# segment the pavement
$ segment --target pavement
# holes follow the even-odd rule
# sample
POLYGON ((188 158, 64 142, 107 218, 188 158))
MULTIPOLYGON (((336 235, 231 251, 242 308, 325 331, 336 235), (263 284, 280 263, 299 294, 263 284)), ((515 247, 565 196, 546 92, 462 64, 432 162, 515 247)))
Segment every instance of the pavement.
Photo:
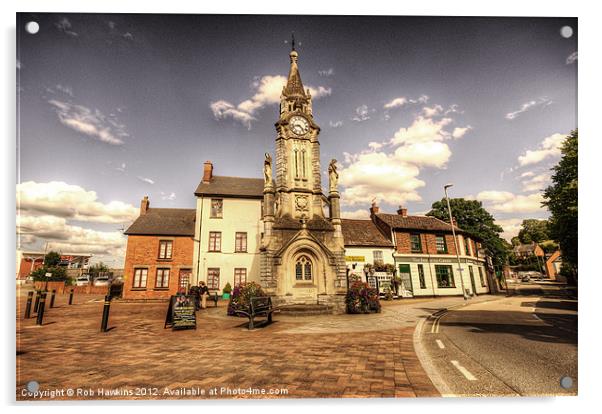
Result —
POLYGON ((67 306, 67 295, 57 297, 55 308, 46 310, 43 327, 35 326, 35 319, 23 320, 25 297, 18 297, 17 320, 17 369, 16 400, 51 399, 148 399, 231 398, 431 397, 440 395, 423 369, 414 351, 413 334, 416 323, 438 309, 462 302, 461 298, 403 300, 385 303, 381 314, 295 317, 276 315, 274 323, 252 331, 246 330, 246 319, 225 316, 225 304, 199 312, 197 330, 173 331, 163 328, 167 303, 127 303, 114 301, 111 306, 108 332, 100 333, 103 298, 76 294, 75 305, 67 306), (25 391, 31 380, 39 383, 39 394, 30 394, 25 391))
POLYGON ((415 348, 423 366, 442 395, 447 396, 540 396, 577 395, 577 301, 557 290, 544 292, 536 287, 531 287, 522 293, 538 290, 539 295, 502 297, 495 300, 455 307, 441 312, 418 324, 415 334, 415 348), (559 385, 562 377, 570 377, 574 383, 568 390, 559 385))

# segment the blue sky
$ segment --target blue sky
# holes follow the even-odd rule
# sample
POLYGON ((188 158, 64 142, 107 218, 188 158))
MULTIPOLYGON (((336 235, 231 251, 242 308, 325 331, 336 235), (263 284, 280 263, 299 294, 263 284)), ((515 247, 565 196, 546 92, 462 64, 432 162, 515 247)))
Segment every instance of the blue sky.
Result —
POLYGON ((479 198, 505 229, 505 237, 515 234, 522 218, 545 218, 548 212, 540 207, 540 190, 549 183, 549 168, 558 161, 561 139, 577 126, 577 23, 575 18, 460 18, 380 17, 39 14, 18 14, 18 126, 20 218, 18 222, 24 248, 38 248, 46 243, 65 251, 92 251, 97 258, 119 265, 124 250, 121 231, 135 217, 141 197, 148 194, 152 206, 192 208, 204 160, 212 160, 217 175, 260 177, 264 151, 273 152, 279 87, 288 70, 289 35, 294 30, 298 43, 300 73, 305 85, 314 89, 314 117, 322 129, 320 136, 323 170, 332 157, 340 160, 343 210, 347 217, 365 217, 371 200, 375 197, 382 210, 393 212, 402 203, 414 214, 427 212, 433 202, 441 198, 445 182, 454 182, 450 196, 479 198), (39 21, 40 31, 33 35, 24 30, 25 21, 39 21), (560 34, 565 25, 574 29, 570 38, 560 34))

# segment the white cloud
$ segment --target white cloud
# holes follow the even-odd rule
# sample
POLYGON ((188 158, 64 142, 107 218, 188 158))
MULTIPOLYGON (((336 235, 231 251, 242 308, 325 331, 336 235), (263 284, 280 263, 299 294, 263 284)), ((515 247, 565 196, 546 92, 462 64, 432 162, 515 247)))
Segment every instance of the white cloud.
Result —
POLYGON ((125 245, 125 236, 119 231, 99 231, 68 224, 65 218, 47 215, 38 216, 24 215, 18 215, 16 223, 17 225, 17 233, 26 240, 31 240, 32 237, 36 239, 41 239, 49 242, 49 249, 69 253, 88 253, 112 255, 122 250, 125 245))
POLYGON ((411 126, 407 128, 401 128, 396 132, 391 140, 391 144, 396 145, 411 144, 421 142, 442 141, 449 138, 450 134, 443 129, 451 122, 451 118, 444 118, 438 121, 420 116, 418 116, 413 122, 411 126))
POLYGON ((80 221, 104 223, 124 223, 132 221, 138 214, 138 210, 131 205, 120 201, 112 201, 108 203, 100 203, 95 191, 87 191, 82 187, 61 182, 38 183, 33 181, 28 181, 16 185, 17 197, 17 208, 24 212, 58 216, 60 218, 67 218, 80 221))
POLYGON ((501 233, 501 237, 509 241, 514 237, 517 236, 522 226, 523 219, 519 218, 511 218, 509 219, 496 219, 495 223, 503 228, 503 232, 501 233))
POLYGON ((123 163, 121 165, 115 168, 115 170, 122 172, 125 172, 126 170, 126 165, 127 164, 123 163))
POLYGON ((545 97, 543 97, 536 100, 532 100, 522 104, 520 109, 506 114, 505 118, 509 120, 513 120, 523 113, 533 109, 537 107, 546 107, 552 104, 554 102, 549 99, 545 97))
POLYGON ((548 137, 544 138, 539 146, 537 150, 528 150, 522 155, 518 157, 519 166, 524 166, 538 163, 547 158, 561 155, 561 147, 567 134, 556 133, 548 137))
POLYGON ((395 154, 398 159, 410 163, 421 166, 428 166, 440 168, 444 168, 451 156, 451 151, 448 145, 444 143, 435 141, 429 141, 425 142, 419 142, 402 146, 396 149, 395 154))
POLYGON ((338 128, 343 126, 343 121, 341 120, 337 120, 339 121, 331 121, 329 122, 329 126, 333 128, 338 128))
POLYGON ((539 192, 526 195, 518 195, 506 192, 489 191, 477 194, 477 199, 480 201, 489 201, 487 208, 497 212, 508 213, 531 213, 541 211, 545 208, 541 204, 543 201, 543 196, 539 192), (500 197, 500 200, 488 199, 485 197, 479 197, 484 193, 499 193, 500 197))
POLYGON ((74 97, 73 91, 71 87, 62 85, 61 84, 57 84, 56 87, 57 90, 62 92, 65 94, 71 96, 69 97, 74 97))
POLYGON ((578 52, 576 51, 572 53, 566 58, 566 65, 569 65, 575 63, 578 59, 578 52))
POLYGON ((423 107, 422 112, 423 116, 427 118, 431 118, 437 116, 438 116, 443 113, 443 108, 442 106, 437 104, 431 107, 423 107))
MULTIPOLYGON (((241 123, 251 130, 252 122, 256 120, 255 113, 266 106, 279 103, 283 87, 286 85, 287 77, 280 75, 266 75, 261 77, 256 77, 251 85, 253 92, 253 96, 235 105, 225 100, 219 100, 211 103, 210 108, 216 120, 221 120, 230 118, 241 123)), ((332 93, 331 88, 320 86, 316 87, 310 86, 308 88, 313 99, 319 99, 332 93)))
POLYGON ((176 194, 173 192, 172 192, 169 194, 162 192, 161 193, 161 199, 163 200, 167 200, 172 201, 176 199, 176 194))
POLYGON ((430 98, 426 95, 421 95, 418 99, 408 98, 404 96, 397 97, 388 102, 384 104, 383 109, 392 109, 405 106, 407 104, 426 104, 430 98))
POLYGON ((137 176, 137 178, 141 181, 151 185, 154 185, 155 183, 155 181, 149 178, 140 176, 137 176))
POLYGON ((76 105, 68 102, 52 99, 47 102, 53 106, 61 123, 66 126, 78 132, 89 136, 111 145, 123 145, 123 138, 129 136, 124 125, 119 122, 113 115, 105 116, 99 109, 93 110, 81 105, 76 105))
POLYGON ((55 23, 55 27, 60 31, 72 37, 77 37, 78 35, 79 34, 71 30, 72 26, 71 22, 65 17, 64 17, 59 20, 59 21, 55 23))
POLYGON ((354 121, 358 122, 362 122, 370 119, 369 115, 370 111, 367 105, 366 106, 365 104, 360 106, 355 109, 355 114, 351 119, 354 121))
POLYGON ((541 174, 525 177, 526 179, 522 181, 523 189, 524 192, 540 191, 544 189, 549 184, 551 177, 549 173, 543 173, 541 174))
POLYGON ((342 218, 351 219, 369 219, 370 217, 369 210, 366 208, 362 208, 352 211, 342 211, 341 214, 342 218))
POLYGON ((334 70, 332 67, 324 70, 319 70, 318 73, 320 76, 329 77, 334 75, 334 70))
POLYGON ((483 191, 477 194, 476 199, 480 201, 486 201, 498 203, 512 200, 515 196, 513 193, 505 191, 483 191))
POLYGON ((463 137, 468 131, 472 130, 472 127, 469 125, 465 127, 458 127, 454 128, 453 133, 452 131, 452 136, 454 139, 458 139, 463 137))

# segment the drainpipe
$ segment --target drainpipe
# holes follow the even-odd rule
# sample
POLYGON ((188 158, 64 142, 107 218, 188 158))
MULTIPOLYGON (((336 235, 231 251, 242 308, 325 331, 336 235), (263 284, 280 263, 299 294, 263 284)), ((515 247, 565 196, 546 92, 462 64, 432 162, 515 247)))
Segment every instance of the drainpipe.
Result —
POLYGON ((204 197, 201 197, 201 207, 200 211, 199 228, 198 246, 197 261, 197 278, 196 282, 197 286, 200 278, 200 263, 201 247, 202 233, 201 235, 202 225, 203 213, 204 201, 204 197))

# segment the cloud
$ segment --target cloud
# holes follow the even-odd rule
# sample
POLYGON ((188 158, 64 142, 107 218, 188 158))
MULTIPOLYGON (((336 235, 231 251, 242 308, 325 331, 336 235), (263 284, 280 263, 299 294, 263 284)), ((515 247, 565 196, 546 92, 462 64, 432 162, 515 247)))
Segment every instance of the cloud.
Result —
POLYGON ((59 218, 70 219, 87 222, 108 223, 126 223, 132 221, 138 214, 138 210, 131 205, 120 201, 112 201, 108 203, 99 202, 96 192, 86 190, 80 186, 54 181, 46 183, 39 183, 32 181, 28 181, 16 185, 17 208, 23 212, 57 216, 59 218))
POLYGON ((514 237, 517 236, 522 226, 523 218, 512 218, 508 219, 496 219, 495 223, 503 228, 503 232, 501 233, 501 237, 509 241, 514 237))
MULTIPOLYGON (((253 92, 253 96, 235 105, 225 100, 218 100, 210 103, 210 108, 216 120, 221 120, 229 118, 241 123, 251 130, 252 122, 256 120, 255 114, 261 109, 267 106, 279 103, 283 87, 286 85, 287 77, 280 75, 266 75, 261 77, 256 77, 251 85, 253 92)), ((332 94, 331 88, 320 86, 316 87, 310 86, 308 88, 313 99, 319 99, 332 94)))
POLYGON ((545 208, 540 204, 544 201, 542 194, 538 192, 526 195, 517 195, 509 192, 501 191, 483 191, 476 196, 477 200, 486 202, 487 208, 497 212, 508 213, 531 213, 541 211, 545 208))
POLYGON ((518 157, 519 166, 524 166, 538 163, 550 157, 561 156, 561 148, 567 134, 556 133, 543 139, 539 146, 536 150, 528 150, 522 155, 518 157))
POLYGON ((176 194, 173 192, 172 192, 169 194, 167 194, 163 192, 161 192, 161 199, 164 200, 172 201, 176 199, 176 194))
MULTIPOLYGON (((352 206, 366 203, 374 197, 388 204, 397 205, 421 200, 418 190, 425 186, 425 182, 418 179, 422 167, 445 168, 452 153, 446 142, 453 139, 453 133, 447 129, 453 121, 449 116, 438 119, 426 118, 422 115, 416 115, 409 126, 399 128, 392 137, 383 142, 375 141, 368 142, 368 148, 355 154, 344 153, 345 157, 340 173, 340 183, 344 188, 342 198, 344 205, 352 206)), ((466 131, 455 135, 460 139, 470 127, 463 127, 466 131)))
POLYGON ((332 67, 324 70, 319 70, 318 73, 320 76, 329 77, 334 75, 334 70, 332 67))
POLYGON ((78 35, 79 34, 71 30, 72 26, 71 22, 65 17, 64 17, 59 20, 59 21, 55 23, 55 27, 60 31, 72 37, 77 37, 78 35))
POLYGON ((134 37, 133 36, 130 32, 127 32, 123 34, 123 38, 129 40, 133 40, 134 37))
POLYGON ((148 184, 153 185, 155 184, 155 181, 149 178, 140 176, 137 176, 137 179, 148 184))
POLYGON ((329 126, 333 128, 338 128, 343 126, 343 121, 341 120, 339 120, 335 122, 331 121, 329 122, 329 126))
POLYGON ((578 52, 576 51, 572 53, 566 58, 566 65, 569 65, 575 63, 578 59, 578 52))
POLYGON ((520 115, 537 107, 546 107, 552 104, 554 102, 549 99, 545 97, 543 97, 536 100, 532 100, 521 105, 520 109, 506 114, 505 117, 508 120, 512 120, 516 118, 520 115))
POLYGON ((443 107, 440 105, 435 105, 431 107, 423 107, 422 112, 423 116, 427 118, 433 118, 431 117, 439 116, 443 111, 443 107))
POLYGON ((123 163, 121 165, 115 168, 115 170, 122 172, 125 172, 126 170, 126 165, 127 164, 123 163))
POLYGON ((49 242, 49 249, 70 253, 87 253, 112 255, 117 254, 124 248, 126 241, 125 236, 119 231, 99 231, 68 224, 65 218, 48 215, 37 216, 27 215, 18 215, 16 220, 17 232, 23 242, 31 240, 41 239, 49 242))
POLYGON ((482 201, 497 202, 495 203, 505 202, 513 199, 515 196, 513 193, 505 191, 483 191, 478 193, 476 197, 477 200, 482 201))
POLYGON ((395 108, 402 107, 408 104, 426 104, 430 98, 426 95, 421 95, 419 98, 415 99, 402 96, 394 98, 390 101, 384 104, 383 108, 386 110, 395 108))
POLYGON ((365 208, 361 209, 359 209, 352 211, 343 211, 341 212, 342 218, 351 219, 369 219, 370 217, 369 210, 365 208))
POLYGON ((549 173, 543 173, 541 174, 525 177, 523 178, 528 178, 522 181, 523 189, 524 192, 540 191, 544 189, 549 184, 551 177, 549 173))
POLYGON ((122 139, 129 136, 125 126, 118 121, 113 115, 105 116, 99 109, 92 110, 86 107, 55 99, 48 100, 48 102, 56 112, 60 122, 67 127, 105 143, 112 145, 121 145, 125 142, 122 139))
POLYGON ((472 130, 472 127, 469 125, 465 127, 458 127, 454 128, 453 133, 452 131, 452 136, 454 139, 458 139, 463 137, 468 131, 472 130))
POLYGON ((354 121, 358 122, 362 122, 370 119, 369 115, 370 111, 367 105, 363 104, 364 105, 361 105, 355 109, 355 114, 351 119, 354 121))

